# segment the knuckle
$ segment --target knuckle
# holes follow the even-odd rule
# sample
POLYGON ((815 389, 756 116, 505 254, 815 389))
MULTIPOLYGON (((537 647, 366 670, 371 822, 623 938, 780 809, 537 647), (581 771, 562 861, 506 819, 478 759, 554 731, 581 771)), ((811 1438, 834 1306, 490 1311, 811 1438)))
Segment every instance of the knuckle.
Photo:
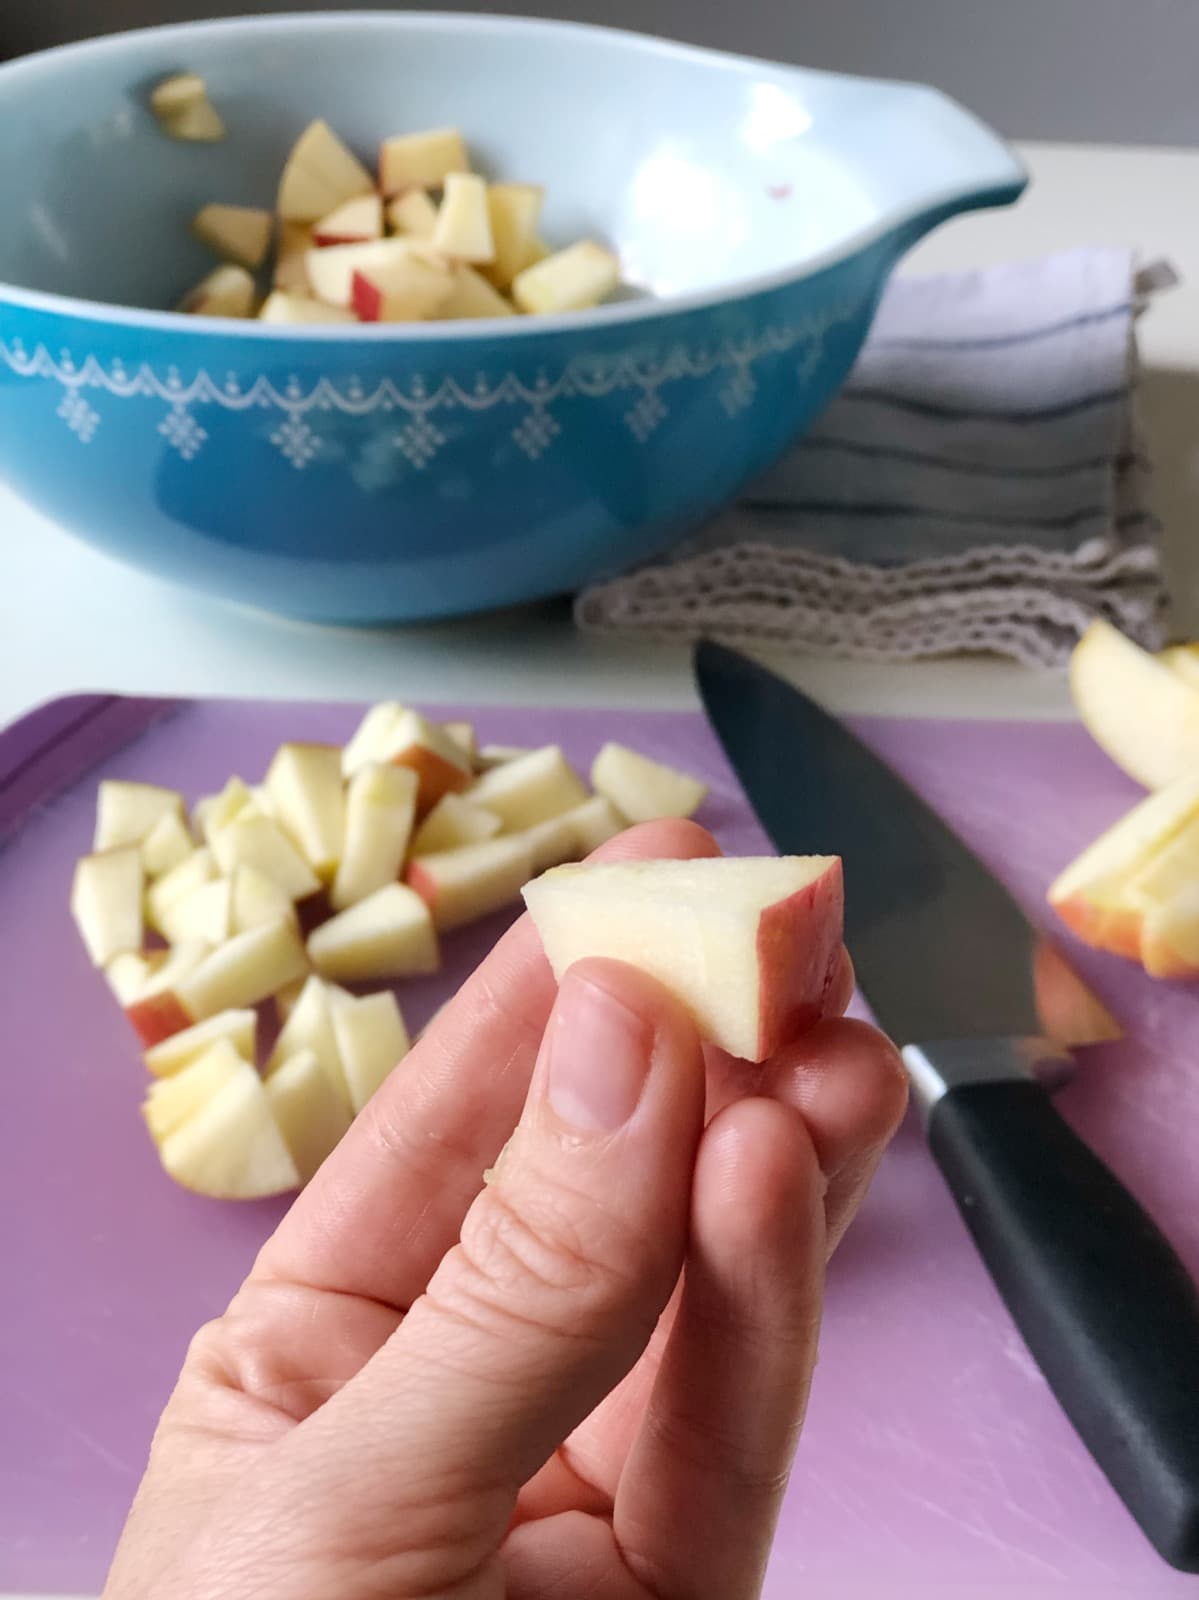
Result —
POLYGON ((735 1422, 724 1427, 711 1412, 697 1404, 694 1409, 671 1408, 666 1411, 651 1407, 645 1425, 650 1436, 668 1456, 696 1474, 715 1479, 740 1502, 771 1505, 784 1493, 789 1477, 791 1456, 799 1435, 800 1417, 798 1413, 783 1439, 766 1455, 737 1434, 735 1422))

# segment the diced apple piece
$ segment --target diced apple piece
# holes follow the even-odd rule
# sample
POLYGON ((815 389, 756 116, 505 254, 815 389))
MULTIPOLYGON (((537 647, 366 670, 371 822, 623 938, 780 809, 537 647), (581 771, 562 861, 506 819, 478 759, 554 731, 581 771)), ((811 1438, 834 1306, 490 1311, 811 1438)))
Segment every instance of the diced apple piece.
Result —
POLYGON ((329 305, 304 295, 290 294, 276 291, 267 297, 259 313, 259 320, 267 323, 280 324, 335 325, 356 323, 358 319, 353 312, 329 305))
POLYGON ((293 922, 282 920, 240 933, 216 949, 175 986, 175 992, 188 1021, 194 1022, 227 1010, 252 1006, 270 997, 275 991, 304 974, 308 968, 303 948, 293 922))
POLYGON ((1199 690, 1102 620, 1093 621, 1074 650, 1070 665, 1071 688, 1079 715, 1094 739, 1125 772, 1150 789, 1162 788, 1184 773, 1199 770, 1199 690))
POLYGON ((449 738, 453 740, 472 762, 477 751, 477 739, 473 724, 467 721, 451 720, 441 724, 443 730, 449 738))
POLYGON ((302 978, 280 988, 272 997, 277 1019, 280 1026, 289 1018, 303 991, 307 980, 302 978))
POLYGON ((494 246, 494 260, 485 274, 498 289, 508 291, 518 274, 533 264, 532 255, 537 239, 544 196, 542 186, 517 183, 501 183, 488 186, 487 201, 494 246))
POLYGON ((481 746, 475 757, 475 766, 482 773, 535 753, 530 748, 505 745, 492 743, 481 746))
POLYGON ((460 320, 516 316, 515 307, 479 273, 463 263, 458 263, 454 269, 450 294, 437 308, 437 316, 443 320, 460 320))
POLYGON ((139 950, 143 940, 143 872, 139 848, 132 845, 83 857, 76 864, 71 899, 71 911, 91 960, 95 966, 105 966, 120 953, 139 950))
POLYGON ((633 964, 660 981, 689 1009, 704 1037, 737 1057, 759 1062, 822 1017, 838 970, 841 952, 843 900, 841 864, 837 857, 787 857, 779 858, 650 861, 559 867, 528 885, 524 895, 556 977, 585 957, 607 957, 633 964))
POLYGON ((160 817, 141 842, 141 851, 143 870, 149 878, 161 877, 183 863, 194 852, 196 845, 183 816, 174 812, 169 812, 160 817))
POLYGON ((589 793, 557 745, 541 748, 487 772, 478 779, 470 793, 470 802, 498 814, 507 833, 523 829, 572 809, 587 800, 589 793))
POLYGON ((562 820, 570 823, 575 832, 579 856, 586 856, 608 840, 624 830, 626 824, 609 800, 598 794, 564 814, 562 820))
POLYGON ((331 1004, 332 1018, 341 1064, 354 1112, 359 1112, 411 1046, 397 1000, 389 990, 358 998, 341 991, 334 991, 331 1004))
POLYGON ((309 1181, 335 1147, 349 1126, 351 1118, 343 1098, 333 1089, 313 1050, 302 1050, 282 1062, 265 1080, 265 1090, 270 1107, 294 1161, 302 1183, 309 1181))
POLYGON ((1141 933, 1141 960, 1149 976, 1168 979, 1193 979, 1199 975, 1199 885, 1193 881, 1179 887, 1171 899, 1150 906, 1145 910, 1141 933))
POLYGON ((106 779, 99 784, 93 850, 100 852, 143 842, 159 822, 169 816, 181 821, 184 815, 183 797, 176 791, 148 784, 106 779))
POLYGON ((431 242, 435 250, 459 261, 477 264, 493 262, 496 256, 487 199, 487 186, 482 178, 468 173, 452 173, 446 177, 443 198, 431 242))
POLYGON ((437 221, 438 207, 425 189, 417 187, 403 192, 388 203, 386 215, 388 223, 395 233, 415 238, 431 239, 437 221))
POLYGON ((572 819, 574 812, 566 812, 561 815, 547 819, 511 836, 523 840, 529 849, 532 877, 550 868, 577 859, 583 853, 579 844, 579 832, 572 819))
POLYGON ((325 977, 340 982, 364 981, 436 972, 440 960, 434 926, 421 895, 397 882, 379 890, 322 924, 309 936, 308 953, 314 968, 325 977))
POLYGON ((619 282, 619 262, 611 252, 593 241, 582 241, 526 268, 518 274, 512 285, 513 298, 520 309, 531 314, 549 314, 586 309, 597 305, 615 290, 619 282))
POLYGON ((278 824, 265 816, 240 816, 213 836, 213 852, 224 874, 232 877, 239 866, 253 866, 275 882, 292 901, 302 899, 320 889, 320 882, 310 866, 278 824))
POLYGON ((123 1009, 133 1002, 149 980, 155 969, 165 957, 165 951, 123 951, 105 965, 105 976, 116 999, 123 1009))
POLYGON ((176 309, 184 313, 199 316, 244 319, 253 315, 256 290, 254 280, 244 267, 228 264, 217 268, 183 298, 176 309))
POLYGON ((147 1050, 144 1057, 146 1067, 154 1077, 167 1078, 182 1070, 219 1042, 226 1042, 243 1059, 252 1064, 255 1058, 256 1014, 253 1009, 241 1008, 218 1013, 171 1036, 147 1050))
POLYGON ((178 865, 164 874, 147 889, 145 899, 146 919, 155 930, 161 932, 164 918, 173 904, 219 876, 212 850, 206 847, 196 849, 178 865))
POLYGON ((384 231, 383 204, 379 195, 370 193, 345 202, 313 226, 313 242, 318 248, 381 239, 384 231))
POLYGON ((691 817, 707 795, 707 786, 695 778, 614 742, 609 742, 602 747, 591 768, 591 782, 594 789, 613 804, 619 813, 632 824, 668 817, 691 817))
POLYGON ((223 259, 253 271, 262 265, 270 246, 274 225, 274 218, 271 212, 260 208, 212 203, 203 207, 193 219, 192 230, 195 236, 223 259))
POLYGON ((362 277, 381 294, 392 293, 396 296, 418 284, 424 287, 427 304, 434 305, 433 286, 444 299, 451 287, 450 271, 422 242, 398 238, 388 238, 360 243, 312 249, 306 258, 306 271, 313 293, 321 300, 331 305, 354 309, 361 317, 362 309, 354 304, 356 278, 362 277))
POLYGON ((224 139, 226 131, 223 121, 210 102, 204 80, 196 74, 188 73, 173 76, 158 84, 150 95, 151 108, 162 129, 168 136, 184 142, 218 142, 224 139))
POLYGON ((1157 660, 1185 682, 1199 691, 1199 644, 1192 643, 1170 647, 1158 653, 1157 660))
POLYGON ((159 923, 159 930, 172 944, 192 940, 202 940, 212 945, 222 944, 232 931, 232 882, 226 878, 219 878, 203 885, 172 902, 164 911, 159 923))
POLYGON ((316 120, 305 130, 291 152, 282 175, 277 202, 278 216, 287 221, 314 224, 349 200, 372 194, 375 184, 366 169, 324 121, 316 120))
POLYGON ((414 256, 401 258, 367 271, 354 271, 351 287, 351 303, 358 317, 365 323, 391 323, 424 320, 435 316, 452 291, 452 279, 446 268, 414 256))
POLYGON ((274 1116, 262 1082, 253 1067, 246 1065, 158 1145, 163 1169, 179 1184, 197 1193, 220 1199, 255 1199, 286 1192, 299 1187, 300 1177, 274 1116))
POLYGON ((417 801, 418 777, 410 768, 372 762, 356 770, 348 786, 345 850, 331 889, 330 901, 335 911, 342 911, 399 879, 411 839, 417 801))
POLYGON ((279 1035, 267 1063, 267 1076, 298 1052, 307 1051, 313 1054, 339 1102, 349 1111, 350 1101, 333 1026, 331 994, 327 985, 314 975, 307 979, 279 1035))
POLYGON ((308 253, 315 248, 310 224, 280 221, 272 288, 290 297, 310 297, 311 290, 306 263, 308 253))
POLYGON ((498 816, 458 794, 451 793, 443 796, 431 810, 413 838, 411 852, 413 856, 422 856, 491 838, 501 831, 502 824, 498 816))
POLYGON ((368 712, 361 726, 342 753, 343 774, 350 777, 362 765, 370 761, 407 767, 416 772, 419 782, 417 806, 418 817, 426 814, 446 792, 461 792, 473 782, 473 767, 461 747, 435 723, 394 703, 383 703, 368 712))
POLYGON ((231 1080, 239 1076, 246 1063, 243 1058, 225 1038, 213 1042, 171 1076, 160 1079, 150 1086, 142 1108, 147 1126, 156 1144, 180 1126, 231 1080))
POLYGON ((255 866, 244 865, 237 868, 232 876, 232 896, 230 922, 230 933, 241 933, 258 926, 283 920, 297 921, 294 905, 284 889, 255 866))
POLYGON ((319 877, 326 882, 332 879, 342 855, 345 837, 345 802, 341 774, 341 751, 337 746, 293 743, 283 745, 276 753, 264 782, 280 824, 319 877))
POLYGON ((380 187, 385 196, 393 196, 411 188, 438 188, 444 184, 449 175, 470 172, 469 157, 461 134, 456 128, 444 128, 389 138, 381 146, 379 166, 380 187))
POLYGON ((190 1026, 193 1019, 181 1005, 176 986, 196 971, 211 953, 211 947, 201 940, 178 945, 167 952, 157 953, 148 978, 132 1000, 125 1004, 126 1016, 144 1047, 149 1048, 190 1026))
POLYGON ((210 845, 214 835, 246 812, 253 814, 254 800, 252 792, 240 777, 232 776, 218 794, 200 799, 193 808, 192 823, 210 845))
POLYGON ((405 880, 427 904, 438 932, 462 926, 518 901, 522 888, 532 875, 532 857, 528 841, 519 835, 511 835, 423 857, 410 863, 405 880))

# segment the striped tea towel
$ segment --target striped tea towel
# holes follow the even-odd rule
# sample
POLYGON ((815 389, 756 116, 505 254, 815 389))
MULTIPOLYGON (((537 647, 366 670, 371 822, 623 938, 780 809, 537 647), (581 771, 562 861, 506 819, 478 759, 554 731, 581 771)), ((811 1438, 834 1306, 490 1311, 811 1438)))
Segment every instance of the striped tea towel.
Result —
POLYGON ((800 649, 876 659, 903 659, 966 651, 997 653, 1040 665, 1060 665, 1087 622, 1100 613, 1148 646, 1158 644, 1165 602, 1158 525, 1149 507, 1147 462, 1135 426, 1135 314, 1144 294, 1173 280, 1167 268, 1137 273, 1131 251, 1082 248, 1038 261, 952 275, 892 280, 869 338, 845 388, 795 450, 718 520, 654 563, 582 593, 575 604, 582 628, 778 642, 800 649))

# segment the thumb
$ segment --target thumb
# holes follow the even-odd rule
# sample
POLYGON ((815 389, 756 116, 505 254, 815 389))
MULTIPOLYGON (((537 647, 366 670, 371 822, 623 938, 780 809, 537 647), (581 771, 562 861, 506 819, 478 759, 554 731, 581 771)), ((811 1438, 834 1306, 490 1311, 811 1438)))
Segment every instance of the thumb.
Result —
POLYGON ((543 1041, 526 1106, 493 1184, 479 1196, 464 1223, 460 1237, 397 1332, 351 1383, 301 1426, 289 1442, 310 1455, 305 1480, 321 1479, 319 1497, 327 1509, 342 1500, 337 1486, 369 1480, 389 1503, 379 1506, 381 1526, 397 1530, 407 1506, 457 1514, 457 1526, 429 1534, 480 1554, 503 1539, 518 1490, 638 1360, 680 1274, 686 1244, 692 1177, 703 1120, 704 1066, 695 1028, 683 1009, 654 980, 615 961, 587 960, 565 974, 543 1041))

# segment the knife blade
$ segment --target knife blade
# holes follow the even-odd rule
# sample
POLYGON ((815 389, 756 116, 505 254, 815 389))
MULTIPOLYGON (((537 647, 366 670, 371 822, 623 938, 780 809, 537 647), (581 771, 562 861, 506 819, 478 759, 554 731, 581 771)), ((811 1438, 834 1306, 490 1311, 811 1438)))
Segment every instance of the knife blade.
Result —
POLYGON ((1199 1291, 1170 1243, 1132 1195, 1060 1117, 1034 1068, 1065 1053, 1045 1036, 1035 977, 1037 936, 1017 904, 968 848, 904 781, 834 718, 789 684, 742 655, 704 640, 695 651, 696 678, 709 718, 764 828, 780 852, 841 854, 846 874, 846 938, 863 992, 881 1025, 900 1045, 933 1154, 990 1274, 1054 1394, 1100 1467, 1163 1559, 1184 1571, 1199 1571, 1199 1291))

